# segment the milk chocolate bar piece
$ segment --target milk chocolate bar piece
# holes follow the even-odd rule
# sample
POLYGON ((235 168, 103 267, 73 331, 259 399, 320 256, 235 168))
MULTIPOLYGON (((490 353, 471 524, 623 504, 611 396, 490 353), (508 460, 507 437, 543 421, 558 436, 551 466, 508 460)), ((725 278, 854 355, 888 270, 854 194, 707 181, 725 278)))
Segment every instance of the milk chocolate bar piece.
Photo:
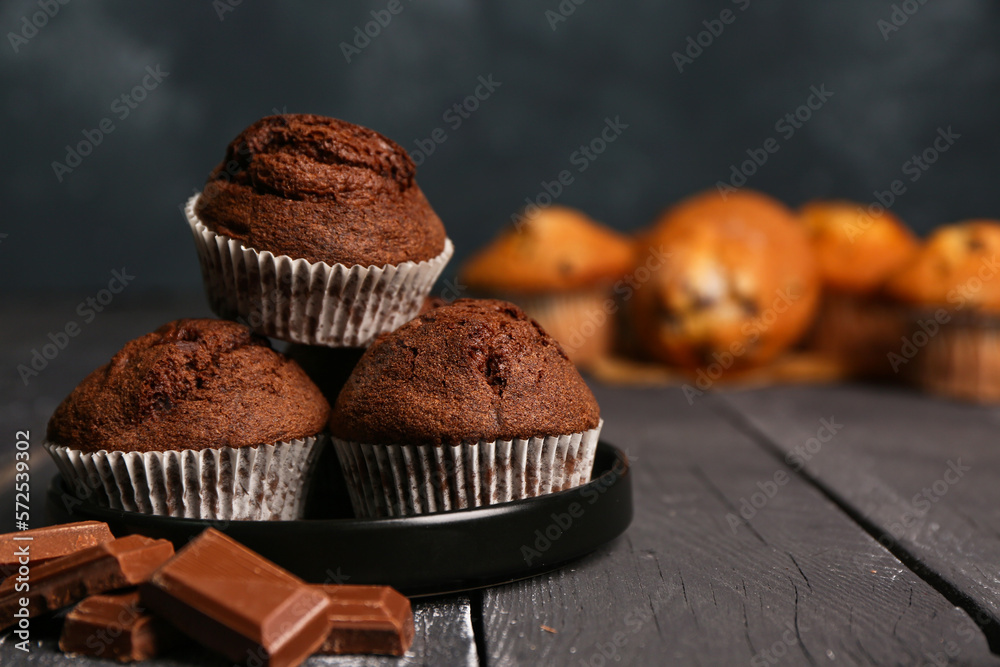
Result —
POLYGON ((339 585, 320 585, 316 587, 325 593, 333 605, 328 615, 332 625, 325 641, 317 652, 323 654, 378 654, 399 656, 404 654, 412 643, 414 635, 414 624, 410 600, 389 586, 339 585))
POLYGON ((78 604, 66 617, 58 647, 64 652, 116 660, 120 662, 133 662, 152 658, 182 640, 178 632, 166 622, 152 615, 141 607, 137 589, 129 592, 88 597, 78 604))
POLYGON ((23 560, 28 560, 32 568, 43 563, 114 539, 106 523, 95 521, 83 521, 28 530, 0 535, 0 580, 17 572, 23 560))
POLYGON ((166 619, 186 634, 205 646, 219 652, 239 664, 257 664, 272 667, 295 667, 317 649, 327 637, 330 621, 328 617, 331 605, 327 596, 249 549, 214 529, 207 529, 192 541, 155 573, 148 583, 140 587, 141 604, 152 612, 166 619))
POLYGON ((132 535, 94 546, 72 554, 55 559, 31 569, 29 576, 16 575, 7 578, 0 586, 0 630, 7 628, 17 620, 13 613, 21 613, 23 608, 27 609, 27 618, 67 606, 90 595, 135 585, 147 579, 156 569, 173 555, 173 546, 168 540, 157 540, 138 535, 132 535), (28 603, 26 607, 20 603, 25 597, 28 603))

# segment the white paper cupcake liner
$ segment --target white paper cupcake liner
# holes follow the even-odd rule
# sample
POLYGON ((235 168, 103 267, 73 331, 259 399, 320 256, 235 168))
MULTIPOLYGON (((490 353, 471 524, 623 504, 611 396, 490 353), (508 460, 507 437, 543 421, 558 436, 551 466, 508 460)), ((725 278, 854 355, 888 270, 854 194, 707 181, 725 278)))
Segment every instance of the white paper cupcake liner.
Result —
POLYGON ((420 262, 404 262, 397 265, 370 266, 318 263, 245 247, 240 241, 212 231, 194 214, 198 194, 187 201, 185 212, 196 242, 206 291, 212 310, 222 317, 240 321, 261 334, 297 343, 335 347, 364 347, 379 334, 394 330, 417 315, 425 299, 453 253, 453 243, 447 238, 444 251, 435 258, 420 262))
POLYGON ((451 446, 415 445, 382 445, 357 443, 332 438, 343 469, 355 514, 362 518, 418 515, 483 506, 538 496, 579 486, 590 480, 603 419, 596 428, 576 434, 500 441, 482 441, 451 446))
POLYGON ((74 493, 81 498, 90 498, 102 505, 114 509, 173 517, 218 520, 294 520, 302 517, 310 471, 322 444, 321 436, 251 447, 143 452, 101 451, 91 454, 47 441, 45 446, 74 493))

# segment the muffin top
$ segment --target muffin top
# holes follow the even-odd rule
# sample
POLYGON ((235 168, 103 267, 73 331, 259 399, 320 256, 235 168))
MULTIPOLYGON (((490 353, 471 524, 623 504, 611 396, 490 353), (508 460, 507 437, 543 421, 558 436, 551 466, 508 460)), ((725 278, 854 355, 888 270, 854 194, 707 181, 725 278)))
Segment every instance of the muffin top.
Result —
POLYGON ((289 114, 266 117, 252 124, 229 144, 224 160, 213 170, 195 208, 198 216, 213 231, 238 240, 257 251, 333 264, 376 266, 428 260, 442 253, 445 247, 445 229, 415 181, 416 166, 403 148, 375 131, 337 119, 307 114, 289 114))
POLYGON ((339 439, 374 444, 436 445, 560 435, 582 432, 599 426, 599 408, 591 392, 557 342, 513 304, 495 300, 462 299, 429 311, 379 339, 367 350, 337 400, 330 419, 330 431, 339 439))
POLYGON ((692 196, 666 211, 641 241, 651 250, 657 250, 664 259, 647 284, 636 289, 634 310, 638 336, 653 357, 693 369, 716 362, 720 356, 731 360, 732 368, 756 365, 772 359, 804 333, 810 323, 818 300, 819 280, 807 234, 787 207, 764 194, 743 190, 724 196, 714 190, 692 196))
POLYGON ((971 220, 940 227, 930 236, 909 263, 889 280, 887 290, 891 296, 911 305, 959 308, 967 306, 991 313, 1000 313, 1000 266, 996 257, 1000 252, 1000 220, 971 220))
POLYGON ((84 451, 152 451, 254 446, 316 435, 324 429, 330 406, 297 363, 271 349, 267 339, 253 334, 248 328, 237 323, 210 319, 183 319, 166 324, 155 331, 127 343, 108 363, 88 375, 57 408, 48 425, 48 441, 84 451))
POLYGON ((580 289, 618 280, 632 269, 634 256, 632 243, 627 237, 597 223, 581 212, 570 208, 551 205, 523 218, 503 232, 488 246, 472 257, 462 269, 459 279, 474 289, 527 293, 556 290, 580 289))
POLYGON ((896 216, 886 210, 875 216, 859 204, 845 201, 816 201, 804 205, 800 210, 800 216, 809 232, 824 285, 837 290, 857 294, 870 294, 879 290, 889 276, 901 268, 915 253, 918 245, 915 236, 896 216))

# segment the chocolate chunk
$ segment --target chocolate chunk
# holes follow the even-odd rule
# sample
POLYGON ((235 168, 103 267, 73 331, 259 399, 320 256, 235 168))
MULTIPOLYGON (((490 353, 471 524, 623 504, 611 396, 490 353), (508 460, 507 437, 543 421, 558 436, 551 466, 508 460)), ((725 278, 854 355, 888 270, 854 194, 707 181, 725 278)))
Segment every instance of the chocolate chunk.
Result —
POLYGON ((29 618, 61 608, 94 594, 135 585, 147 580, 153 572, 173 555, 173 546, 169 541, 153 539, 138 535, 132 535, 93 546, 73 554, 55 559, 31 569, 29 577, 18 575, 7 578, 0 586, 0 631, 15 623, 14 613, 26 607, 29 618), (27 590, 18 590, 20 584, 27 584, 27 590), (22 598, 27 598, 27 607, 20 604, 22 598))
POLYGON ((412 643, 414 634, 414 622, 409 600, 394 589, 386 586, 336 585, 315 586, 325 593, 333 605, 328 614, 332 624, 325 641, 317 652, 323 654, 379 654, 399 656, 405 653, 412 643))
POLYGON ((140 606, 139 593, 135 591, 110 595, 98 595, 87 598, 78 604, 66 617, 58 647, 64 652, 111 659, 121 662, 133 662, 152 658, 182 640, 181 636, 171 625, 149 613, 140 606))
POLYGON ((140 590, 142 604, 203 645, 219 652, 238 663, 263 664, 272 667, 294 667, 316 650, 327 637, 331 604, 326 595, 242 545, 214 529, 206 529, 159 570, 140 590))
POLYGON ((32 568, 44 563, 114 539, 106 523, 95 521, 84 521, 39 528, 0 535, 0 579, 16 573, 25 559, 32 568))

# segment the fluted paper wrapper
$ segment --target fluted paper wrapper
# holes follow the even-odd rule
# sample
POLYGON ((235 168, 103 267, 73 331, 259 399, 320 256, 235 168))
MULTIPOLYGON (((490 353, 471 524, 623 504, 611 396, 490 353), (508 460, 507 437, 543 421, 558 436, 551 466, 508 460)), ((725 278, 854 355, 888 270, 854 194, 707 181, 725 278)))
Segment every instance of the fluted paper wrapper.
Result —
POLYGON ((102 451, 87 453, 50 442, 44 443, 69 485, 80 496, 93 498, 98 504, 115 509, 171 517, 219 520, 294 520, 302 517, 310 471, 322 444, 318 436, 252 447, 142 452, 102 451))
POLYGON ((222 317, 243 322, 259 333, 291 342, 334 347, 365 347, 379 334, 394 330, 417 315, 425 299, 453 253, 452 241, 446 239, 444 252, 430 260, 377 267, 313 262, 245 247, 240 241, 212 231, 194 214, 198 194, 187 201, 185 212, 196 242, 206 291, 212 310, 222 317))
POLYGON ((407 516, 471 508, 533 497, 576 487, 589 481, 603 419, 596 428, 580 433, 566 435, 501 441, 482 441, 451 446, 415 445, 383 445, 358 443, 332 438, 342 466, 356 515, 361 518, 407 516))
POLYGON ((935 320, 936 313, 928 309, 914 312, 912 328, 908 333, 909 344, 905 348, 901 340, 894 351, 897 368, 908 375, 923 389, 932 393, 968 401, 990 404, 1000 404, 1000 315, 972 311, 948 312, 948 320, 942 323, 935 320), (918 325, 922 321, 936 327, 928 330, 918 325))

